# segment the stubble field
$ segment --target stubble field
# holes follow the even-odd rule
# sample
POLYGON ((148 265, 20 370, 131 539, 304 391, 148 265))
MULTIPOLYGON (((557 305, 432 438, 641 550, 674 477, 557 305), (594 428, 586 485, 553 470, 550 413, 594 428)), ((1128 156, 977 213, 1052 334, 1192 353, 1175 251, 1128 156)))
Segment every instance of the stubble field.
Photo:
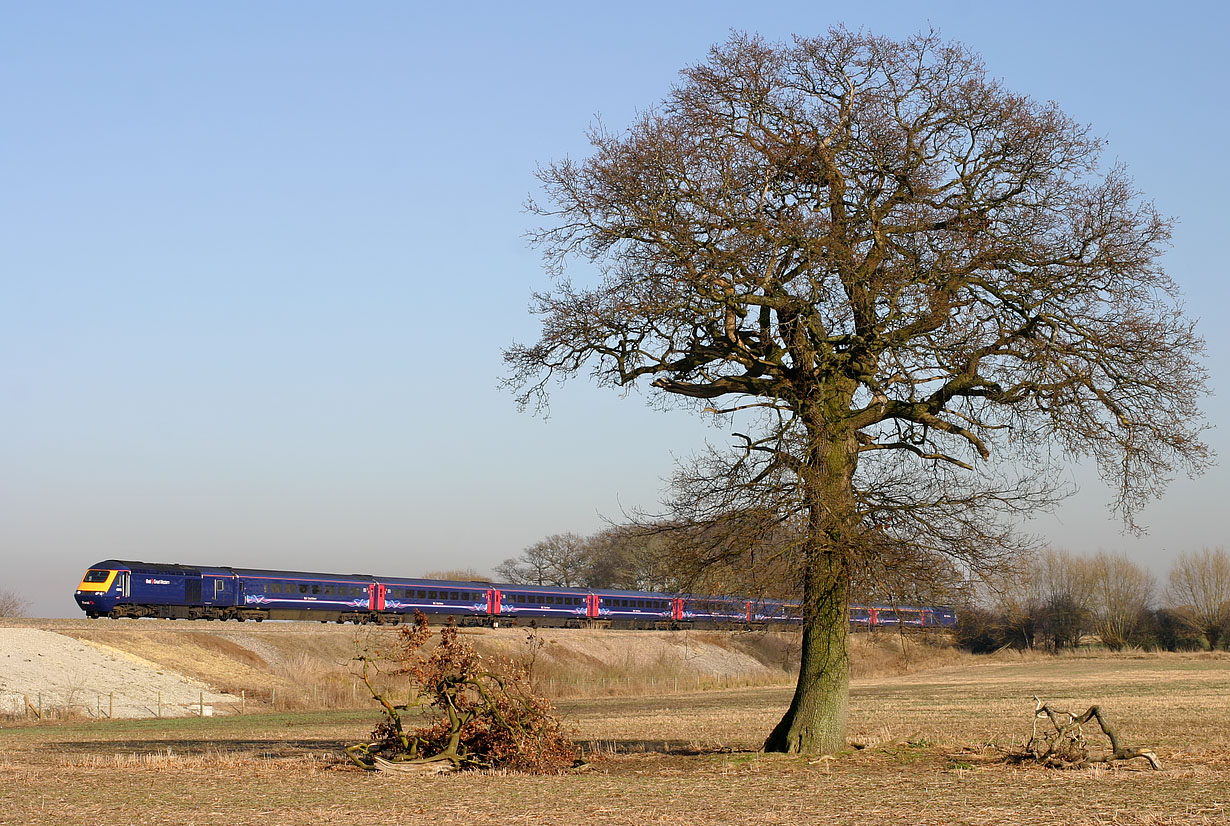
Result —
POLYGON ((342 711, 178 720, 135 720, 14 727, 0 730, 0 824, 206 824, 364 823, 501 824, 805 824, 1230 824, 1230 657, 1205 654, 1004 659, 941 668, 910 675, 856 681, 852 692, 850 741, 862 746, 837 755, 807 758, 757 754, 754 750, 789 701, 783 688, 758 688, 660 696, 592 698, 561 703, 560 708, 591 755, 591 766, 582 773, 555 777, 478 774, 409 778, 361 772, 338 758, 339 747, 363 739, 376 718, 373 712, 342 711), (1155 747, 1164 770, 1151 772, 1142 761, 1068 772, 1009 764, 1002 758, 1030 736, 1034 696, 1079 710, 1096 701, 1108 712, 1129 744, 1155 747))

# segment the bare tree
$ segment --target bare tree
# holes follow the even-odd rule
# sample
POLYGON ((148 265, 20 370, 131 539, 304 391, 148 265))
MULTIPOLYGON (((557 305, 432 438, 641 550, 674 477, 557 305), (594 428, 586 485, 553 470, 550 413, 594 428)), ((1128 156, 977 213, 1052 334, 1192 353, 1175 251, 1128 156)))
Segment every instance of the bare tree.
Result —
POLYGON ((585 584, 590 587, 669 592, 684 590, 669 566, 674 557, 670 531, 658 530, 657 526, 613 525, 589 537, 587 541, 588 569, 585 575, 585 584))
POLYGON ((1091 605, 1089 563, 1085 558, 1076 556, 1065 550, 1049 548, 1038 555, 1034 564, 1037 568, 1037 585, 1041 599, 1037 632, 1046 640, 1048 647, 1054 650, 1077 647, 1086 633, 1092 632, 1094 623, 1091 605))
POLYGON ((551 535, 527 547, 520 557, 506 560, 495 568, 495 573, 513 583, 573 587, 582 585, 589 562, 586 538, 572 532, 551 535))
POLYGON ((793 554, 804 596, 802 663, 793 703, 764 745, 770 751, 827 751, 844 747, 848 677, 847 602, 852 573, 885 548, 904 542, 978 569, 1018 548, 1013 517, 1053 499, 1056 457, 1091 456, 1117 491, 1112 506, 1127 523, 1178 468, 1196 473, 1208 462, 1197 403, 1205 389, 1201 341, 1178 305, 1177 288, 1157 261, 1170 236, 1170 222, 1140 197, 1122 167, 1099 172, 1101 142, 1055 106, 1012 93, 988 78, 978 57, 929 33, 898 41, 838 29, 780 46, 741 33, 712 49, 706 62, 686 69, 669 96, 620 135, 595 127, 590 158, 552 163, 539 171, 548 200, 529 205, 546 223, 533 237, 556 283, 532 300, 543 327, 538 342, 507 349, 508 381, 523 405, 543 404, 551 380, 586 373, 602 386, 648 382, 658 403, 689 403, 735 424, 738 449, 725 461, 703 463, 679 521, 726 511, 727 524, 797 523, 802 529, 793 554), (591 286, 576 286, 565 275, 565 264, 576 259, 597 265, 603 277, 591 286))
POLYGON ((1152 605, 1157 582, 1152 574, 1123 555, 1112 555, 1105 552, 1100 552, 1086 562, 1086 586, 1095 631, 1109 649, 1119 651, 1134 640, 1152 605))
POLYGON ((5 590, 0 590, 0 617, 22 617, 26 615, 29 605, 28 601, 22 598, 13 592, 5 590))
POLYGON ((1170 569, 1166 597, 1171 606, 1184 622, 1206 638, 1211 650, 1215 650, 1230 624, 1230 555, 1223 547, 1180 554, 1170 569))

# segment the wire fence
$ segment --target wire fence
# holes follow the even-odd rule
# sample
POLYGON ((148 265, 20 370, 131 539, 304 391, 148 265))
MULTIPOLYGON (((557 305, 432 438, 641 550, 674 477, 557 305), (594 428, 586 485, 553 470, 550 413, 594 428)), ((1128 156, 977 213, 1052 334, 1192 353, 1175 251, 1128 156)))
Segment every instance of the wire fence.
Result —
MULTIPOLYGON (((217 696, 200 691, 195 700, 186 700, 182 692, 172 696, 165 696, 159 691, 120 692, 91 690, 87 688, 69 688, 57 690, 38 690, 28 691, 0 690, 0 719, 11 721, 105 720, 123 718, 150 718, 195 716, 206 717, 213 716, 218 707, 217 696)), ((244 713, 247 696, 239 696, 234 703, 224 701, 223 706, 236 706, 233 710, 227 707, 222 713, 244 713)))

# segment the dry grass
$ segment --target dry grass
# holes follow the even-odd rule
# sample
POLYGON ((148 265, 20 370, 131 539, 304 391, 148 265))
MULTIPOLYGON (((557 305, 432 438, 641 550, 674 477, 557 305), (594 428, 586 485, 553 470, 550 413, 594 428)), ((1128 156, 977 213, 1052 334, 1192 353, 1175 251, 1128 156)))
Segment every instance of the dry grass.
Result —
POLYGON ((753 750, 789 700, 786 688, 744 688, 721 692, 563 701, 560 708, 594 758, 584 774, 546 778, 496 774, 407 779, 360 773, 335 757, 337 746, 362 738, 376 715, 355 712, 49 726, 0 731, 0 824, 91 824, 116 818, 135 824, 335 822, 466 824, 754 824, 1075 824, 1082 826, 1145 826, 1230 823, 1230 658, 1204 655, 1037 658, 1012 655, 950 665, 904 676, 888 673, 856 681, 851 700, 851 736, 866 748, 813 759, 756 754, 753 750), (1119 725, 1127 741, 1155 746, 1166 768, 1160 773, 1135 765, 1064 772, 1004 764, 1001 754, 1029 736, 1034 693, 1077 709, 1098 701, 1119 725))
MULTIPOLYGON (((206 624, 142 620, 138 622, 65 622, 63 633, 189 677, 236 697, 245 696, 244 711, 363 708, 369 703, 365 692, 356 686, 352 660, 359 651, 371 652, 393 644, 396 632, 393 628, 339 626, 313 623, 206 624)), ((693 631, 672 633, 606 631, 502 629, 466 631, 481 652, 530 663, 537 688, 554 699, 693 692, 748 687, 790 686, 797 671, 799 637, 798 633, 693 631)), ((852 669, 855 677, 899 675, 969 658, 938 639, 890 632, 852 636, 852 669)), ((237 707, 220 707, 216 713, 238 713, 237 707)))

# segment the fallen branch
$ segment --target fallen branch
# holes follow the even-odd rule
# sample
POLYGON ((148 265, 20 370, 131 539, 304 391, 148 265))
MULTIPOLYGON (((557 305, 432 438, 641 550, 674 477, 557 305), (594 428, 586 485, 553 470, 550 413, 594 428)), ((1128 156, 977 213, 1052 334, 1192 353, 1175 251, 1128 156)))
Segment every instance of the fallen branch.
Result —
POLYGON ((1109 722, 1099 705, 1092 705, 1083 714, 1077 715, 1069 711, 1051 707, 1035 696, 1034 730, 1022 759, 1031 759, 1048 766, 1063 768, 1082 768, 1094 763, 1109 763, 1144 758, 1155 771, 1161 769, 1161 763, 1152 749, 1141 747, 1126 747, 1117 731, 1109 722), (1083 726, 1091 720, 1096 720, 1102 732, 1110 741, 1110 753, 1091 754, 1083 726), (1039 734, 1038 721, 1042 719, 1048 719, 1054 730, 1048 734, 1039 734))

